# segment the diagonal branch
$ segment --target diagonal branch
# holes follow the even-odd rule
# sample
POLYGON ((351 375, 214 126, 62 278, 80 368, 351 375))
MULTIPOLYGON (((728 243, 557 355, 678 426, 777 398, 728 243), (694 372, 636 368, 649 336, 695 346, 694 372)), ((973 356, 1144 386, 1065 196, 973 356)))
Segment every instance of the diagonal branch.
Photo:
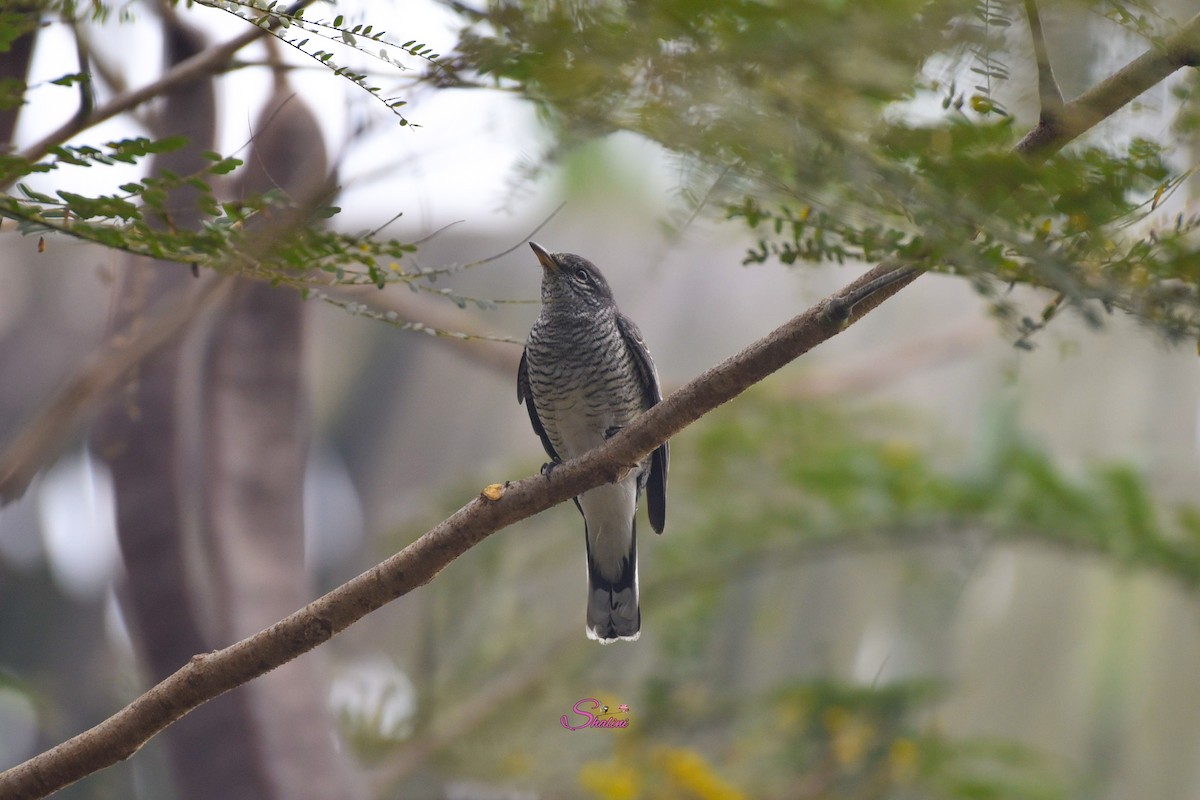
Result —
POLYGON ((1080 136, 1180 68, 1200 66, 1200 14, 1182 25, 1179 30, 1077 98, 1064 105, 1057 119, 1044 117, 1015 147, 1017 152, 1039 162, 1051 156, 1072 140, 1080 136))
MULTIPOLYGON (((431 581, 443 568, 487 536, 603 483, 613 481, 666 439, 848 326, 920 275, 919 265, 885 261, 842 290, 682 387, 598 448, 555 469, 552 474, 492 486, 400 552, 264 630, 220 651, 194 656, 188 664, 100 724, 0 774, 0 796, 8 800, 35 800, 130 756, 156 734, 198 706, 313 649, 380 607, 431 581)), ((1053 124, 1041 123, 1016 146, 1017 152, 1035 161, 1044 159, 1180 67, 1196 64, 1200 55, 1200 15, 1166 40, 1064 108, 1063 119, 1053 124)))
MULTIPOLYGON (((842 294, 828 298, 749 347, 690 382, 597 449, 558 467, 548 478, 538 475, 490 488, 394 556, 259 633, 222 650, 196 656, 182 668, 105 721, 46 752, 0 774, 0 796, 12 800, 42 797, 132 755, 150 738, 199 705, 308 652, 383 605, 429 582, 450 562, 494 532, 616 478, 669 437, 859 319, 869 301, 859 301, 859 288, 896 270, 882 265, 849 286, 842 294)), ((876 294, 889 295, 917 276, 913 272, 880 288, 876 294)))

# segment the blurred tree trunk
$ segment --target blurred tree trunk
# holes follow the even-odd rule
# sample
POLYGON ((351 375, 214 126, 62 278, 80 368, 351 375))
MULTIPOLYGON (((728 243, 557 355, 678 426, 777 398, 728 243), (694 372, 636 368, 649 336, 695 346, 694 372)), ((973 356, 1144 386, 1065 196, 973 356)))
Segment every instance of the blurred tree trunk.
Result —
MULTIPOLYGON (((308 421, 302 397, 302 307, 297 296, 261 283, 242 281, 214 324, 205 371, 205 428, 207 503, 207 538, 217 554, 215 581, 223 599, 222 640, 232 642, 263 629, 311 600, 305 571, 302 491, 306 458, 308 421)), ((247 687, 252 727, 274 790, 270 796, 290 800, 357 797, 352 772, 333 747, 333 722, 327 708, 328 684, 314 667, 322 662, 309 657, 289 663, 247 687)))
MULTIPOLYGON (((116 497, 118 537, 127 574, 121 602, 153 683, 164 679, 197 653, 213 649, 197 617, 183 533, 183 473, 179 445, 185 423, 178 407, 176 389, 180 372, 180 345, 173 345, 144 361, 131 389, 102 415, 94 428, 93 445, 111 469, 116 497)), ((167 731, 166 742, 173 775, 181 799, 269 797, 248 732, 247 692, 238 690, 219 698, 167 731)), ((151 302, 192 279, 174 264, 135 265, 123 280, 121 303, 115 316, 120 330, 133 323, 139 311, 138 296, 151 302)))
MULTIPOLYGON (((7 9, 12 13, 27 11, 29 18, 29 32, 13 40, 8 49, 0 53, 0 82, 15 81, 26 82, 29 68, 38 30, 38 12, 30 5, 15 2, 7 9)), ((8 152, 11 148, 13 137, 21 107, 17 105, 11 108, 0 108, 0 153, 8 152)))
MULTIPOLYGON (((112 471, 116 497, 118 536, 126 570, 123 603, 152 682, 162 680, 196 654, 213 648, 198 619, 184 537, 186 470, 180 446, 186 422, 182 417, 176 390, 182 368, 183 344, 170 345, 144 362, 126 392, 105 411, 94 428, 93 443, 112 471)), ((167 735, 167 749, 179 796, 187 800, 214 797, 244 799, 267 797, 268 784, 249 733, 247 693, 234 691, 174 727, 167 735)), ((213 147, 215 131, 215 97, 211 80, 202 80, 180 87, 168 95, 155 133, 159 137, 181 134, 189 138, 187 147, 155 157, 150 173, 166 169, 183 176, 203 169, 207 163, 199 154, 213 147)), ((146 310, 190 288, 193 278, 182 265, 154 262, 133 263, 121 280, 113 324, 116 331, 135 329, 146 310)), ((168 13, 163 17, 167 64, 174 65, 202 50, 207 42, 168 13)), ((190 187, 173 192, 169 199, 170 223, 182 228, 197 226, 196 190, 190 187)))
MULTIPOLYGON (((244 280, 199 332, 206 353, 198 371, 186 342, 167 348, 145 362, 127 392, 100 417, 92 439, 112 470, 116 489, 119 536, 127 574, 124 604, 153 681, 164 679, 194 656, 258 631, 309 600, 304 561, 303 485, 307 443, 302 374, 302 308, 296 295, 244 280)), ((167 734, 168 753, 179 796, 187 800, 350 798, 362 796, 352 769, 335 748, 325 686, 309 658, 283 668, 262 681, 227 694, 179 722, 167 734)), ((270 123, 255 144, 241 190, 261 192, 273 188, 313 190, 303 177, 316 174, 324 186, 327 168, 316 120, 297 102, 277 107, 286 84, 278 77, 275 101, 262 118, 270 123)), ((201 171, 208 164, 199 154, 214 147, 215 103, 212 81, 204 80, 182 87, 167 98, 155 135, 186 135, 188 147, 158 157, 150 169, 186 175, 201 171)), ((114 320, 115 330, 131 330, 148 308, 190 288, 194 278, 177 264, 143 263, 131 267, 122 283, 114 320)), ((169 64, 175 64, 203 49, 205 41, 162 8, 169 64)), ((168 223, 183 228, 199 225, 194 189, 172 193, 168 223)))
MULTIPOLYGON (((221 640, 231 642, 256 633, 305 604, 312 596, 305 564, 303 493, 309 427, 303 378, 303 303, 294 292, 239 278, 232 297, 211 323, 201 385, 205 476, 204 538, 214 554, 212 576, 222 605, 219 618, 221 640)), ((327 705, 328 687, 313 656, 287 664, 248 687, 252 723, 275 797, 290 800, 362 797, 366 795, 348 761, 334 748, 334 724, 327 705)), ((276 69, 274 94, 260 118, 237 192, 243 196, 280 189, 302 207, 313 204, 329 185, 324 144, 315 118, 290 90, 280 69, 276 69)), ((294 216, 267 217, 259 227, 263 237, 279 236, 275 226, 293 224, 294 216)))

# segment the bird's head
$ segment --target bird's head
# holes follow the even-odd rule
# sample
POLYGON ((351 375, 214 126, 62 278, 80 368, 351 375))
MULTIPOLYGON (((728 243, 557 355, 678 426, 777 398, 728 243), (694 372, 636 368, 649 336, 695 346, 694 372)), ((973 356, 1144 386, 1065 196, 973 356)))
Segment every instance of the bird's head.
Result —
POLYGON ((544 305, 568 308, 591 309, 601 309, 613 306, 613 295, 605 279, 596 266, 583 257, 568 253, 551 253, 536 243, 530 241, 530 247, 534 252, 543 270, 541 297, 544 305))

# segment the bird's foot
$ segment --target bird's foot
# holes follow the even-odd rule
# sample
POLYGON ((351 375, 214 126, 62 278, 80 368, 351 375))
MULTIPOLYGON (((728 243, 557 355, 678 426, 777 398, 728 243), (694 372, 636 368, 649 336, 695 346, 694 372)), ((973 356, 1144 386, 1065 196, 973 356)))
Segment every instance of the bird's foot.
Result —
POLYGON ((606 441, 610 439, 622 430, 624 426, 614 426, 607 429, 604 433, 604 438, 606 441))
POLYGON ((561 462, 557 461, 551 461, 543 464, 540 470, 541 474, 548 479, 555 468, 559 466, 561 462))

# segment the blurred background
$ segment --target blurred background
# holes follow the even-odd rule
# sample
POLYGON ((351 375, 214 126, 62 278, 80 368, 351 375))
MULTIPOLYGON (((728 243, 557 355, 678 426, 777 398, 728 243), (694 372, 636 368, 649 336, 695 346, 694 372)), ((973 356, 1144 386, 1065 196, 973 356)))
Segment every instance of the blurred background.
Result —
MULTIPOLYGON (((131 759, 61 792, 62 798, 197 797, 219 771, 253 797, 541 798, 932 797, 1188 798, 1200 795, 1200 629, 1195 618, 1199 576, 1200 384, 1193 345, 1167 346, 1156 333, 1115 313, 1099 329, 1066 315, 1023 350, 966 280, 928 274, 850 329, 673 439, 667 532, 641 536, 642 640, 602 648, 583 636, 583 523, 568 503, 488 538, 423 586, 267 680, 276 687, 251 700, 251 686, 226 696, 247 707, 176 738, 208 741, 181 779, 187 744, 162 735, 131 759), (559 720, 586 697, 618 709, 628 728, 567 730, 559 720), (246 749, 241 766, 219 769, 221 748, 246 749)), ((243 587, 260 577, 256 516, 239 522, 245 539, 209 538, 202 530, 225 511, 198 511, 182 492, 178 575, 189 610, 134 599, 116 530, 115 476, 124 468, 82 429, 20 499, 0 510, 0 769, 17 763, 109 716, 194 651, 226 646, 394 553, 491 483, 536 473, 543 455, 514 390, 519 345, 487 338, 522 340, 536 314, 540 271, 525 242, 585 255, 603 269, 622 309, 642 327, 667 392, 734 353, 867 269, 741 264, 754 239, 742 226, 688 210, 676 191, 679 163, 659 146, 625 133, 574 148, 523 178, 551 137, 529 104, 505 92, 417 92, 404 112, 419 128, 384 121, 356 88, 297 59, 291 85, 314 119, 341 186, 334 226, 353 232, 390 223, 387 235, 421 243, 412 263, 426 268, 481 263, 446 276, 455 293, 495 302, 484 310, 393 285, 338 296, 366 304, 366 314, 272 289, 298 308, 300 403, 284 415, 260 386, 239 401, 298 422, 304 497, 290 497, 295 523, 289 588, 264 599, 243 587), (154 624, 182 636, 182 657, 146 654, 154 624), (374 316, 387 314, 485 338, 466 340, 402 329, 374 316)), ((59 237, 22 237, 6 225, 0 233, 0 442, 9 442, 112 332, 133 274, 124 256, 59 237)), ((215 150, 242 148, 271 95, 271 69, 260 65, 214 79, 215 150)), ((165 18, 134 4, 135 21, 98 25, 94 49, 128 75, 161 70, 165 18)), ((209 309, 178 347, 173 404, 212 403, 199 364, 226 363, 213 333, 235 325, 209 309)), ((1053 18, 1059 33, 1079 25, 1108 48, 1063 53, 1062 80, 1084 86, 1141 51, 1137 42, 1104 39, 1106 21, 1086 15, 1053 18)), ((397 16, 439 50, 453 45, 455 24, 446 7, 407 3, 338 8, 340 14, 397 16)), ((217 458, 246 459, 231 468, 272 471, 184 418, 178 433, 210 442, 172 477, 195 493, 217 458)), ((12 140, 19 147, 51 131, 75 110, 62 88, 21 119, 12 140)), ((51 23, 40 35, 28 83, 52 80, 70 31, 51 23)), ((212 8, 178 9, 189 28, 214 41, 239 33, 245 24, 212 8)), ((1155 88, 1132 126, 1163 130, 1175 112, 1170 87, 1155 88)), ((116 118, 98 136, 138 135, 137 120, 116 118)), ((1012 301, 1038 314, 1046 295, 1017 288, 1012 301)), ((272 302, 242 295, 252 324, 272 302)), ((114 412, 96 407, 85 416, 110 432, 114 412)), ((1015 95, 1010 107, 1036 116, 1036 98, 1015 95)), ((269 425, 242 415, 252 434, 269 425)), ((244 58, 271 60, 258 44, 244 58)))

